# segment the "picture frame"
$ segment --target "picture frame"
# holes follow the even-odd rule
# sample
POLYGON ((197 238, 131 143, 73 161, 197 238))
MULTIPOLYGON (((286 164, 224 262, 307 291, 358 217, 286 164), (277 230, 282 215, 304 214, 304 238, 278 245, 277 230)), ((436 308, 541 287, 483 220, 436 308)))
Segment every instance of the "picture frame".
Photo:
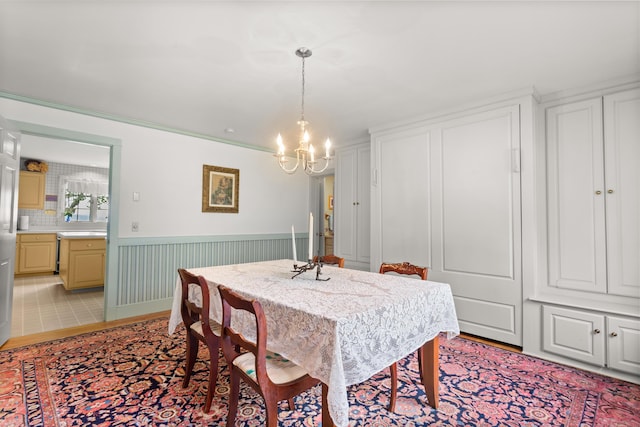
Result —
POLYGON ((239 169, 230 168, 208 165, 203 165, 202 184, 202 212, 235 213, 239 213, 239 169))
POLYGON ((334 208, 334 197, 333 195, 329 195, 328 198, 328 206, 329 210, 333 210, 334 208))

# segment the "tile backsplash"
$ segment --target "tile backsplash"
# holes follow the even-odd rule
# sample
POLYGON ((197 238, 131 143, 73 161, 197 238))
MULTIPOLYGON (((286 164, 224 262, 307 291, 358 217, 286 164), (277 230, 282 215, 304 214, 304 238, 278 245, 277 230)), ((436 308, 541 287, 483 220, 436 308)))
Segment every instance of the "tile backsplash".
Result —
POLYGON ((63 203, 63 200, 59 200, 60 187, 60 176, 66 176, 81 179, 109 181, 109 169, 59 163, 48 163, 48 170, 46 173, 45 196, 44 210, 28 209, 18 209, 18 216, 29 216, 29 228, 40 228, 44 227, 61 228, 69 228, 70 225, 76 228, 97 228, 99 229, 106 228, 106 223, 93 223, 87 224, 75 223, 73 224, 65 223, 64 218, 58 213, 59 207, 59 203, 63 203))

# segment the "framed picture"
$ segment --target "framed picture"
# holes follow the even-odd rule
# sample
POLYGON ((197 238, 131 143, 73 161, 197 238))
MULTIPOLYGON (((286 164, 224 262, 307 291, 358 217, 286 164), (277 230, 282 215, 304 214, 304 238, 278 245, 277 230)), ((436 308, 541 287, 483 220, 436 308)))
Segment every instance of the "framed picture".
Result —
POLYGON ((333 210, 334 208, 334 197, 333 195, 329 195, 328 198, 328 202, 329 210, 333 210))
POLYGON ((230 168, 220 167, 207 165, 203 165, 202 212, 239 213, 239 170, 230 168))

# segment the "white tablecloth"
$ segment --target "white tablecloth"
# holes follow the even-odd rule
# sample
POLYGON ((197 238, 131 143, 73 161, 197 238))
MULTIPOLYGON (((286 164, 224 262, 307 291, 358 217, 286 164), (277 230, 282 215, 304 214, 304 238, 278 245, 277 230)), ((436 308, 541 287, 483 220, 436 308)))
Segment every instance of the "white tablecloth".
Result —
MULTIPOLYGON (((328 385, 329 411, 336 426, 348 426, 348 409, 347 386, 365 381, 376 373, 409 354, 442 332, 448 332, 448 339, 460 333, 451 290, 448 284, 413 279, 408 277, 323 266, 321 277, 329 277, 330 281, 316 281, 314 269, 291 280, 293 260, 272 261, 188 269, 191 273, 204 276, 210 284, 213 318, 221 319, 220 297, 215 287, 222 284, 247 297, 256 298, 261 302, 267 318, 269 349, 283 355, 306 369, 309 374, 328 385)), ((169 334, 173 333, 182 320, 180 313, 181 287, 178 279, 169 324, 169 334)), ((195 292, 189 298, 196 301, 201 297, 195 292)))

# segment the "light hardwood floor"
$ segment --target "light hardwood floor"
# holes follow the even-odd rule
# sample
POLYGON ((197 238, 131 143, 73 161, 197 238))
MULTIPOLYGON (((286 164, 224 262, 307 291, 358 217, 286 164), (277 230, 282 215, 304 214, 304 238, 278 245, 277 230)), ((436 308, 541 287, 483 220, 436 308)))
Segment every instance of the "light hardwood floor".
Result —
POLYGON ((170 311, 165 311, 134 317, 111 321, 106 321, 94 323, 73 327, 43 332, 35 334, 11 338, 0 348, 0 351, 20 347, 26 346, 49 341, 97 331, 157 318, 169 318, 170 311))
MULTIPOLYGON (((49 341, 101 330, 157 318, 169 318, 170 310, 145 315, 118 320, 105 322, 101 322, 57 330, 44 332, 36 334, 12 338, 7 341, 4 346, 0 347, 0 351, 49 341)), ((465 334, 460 334, 465 338, 510 351, 521 352, 519 347, 514 346, 489 340, 483 338, 465 334)))

